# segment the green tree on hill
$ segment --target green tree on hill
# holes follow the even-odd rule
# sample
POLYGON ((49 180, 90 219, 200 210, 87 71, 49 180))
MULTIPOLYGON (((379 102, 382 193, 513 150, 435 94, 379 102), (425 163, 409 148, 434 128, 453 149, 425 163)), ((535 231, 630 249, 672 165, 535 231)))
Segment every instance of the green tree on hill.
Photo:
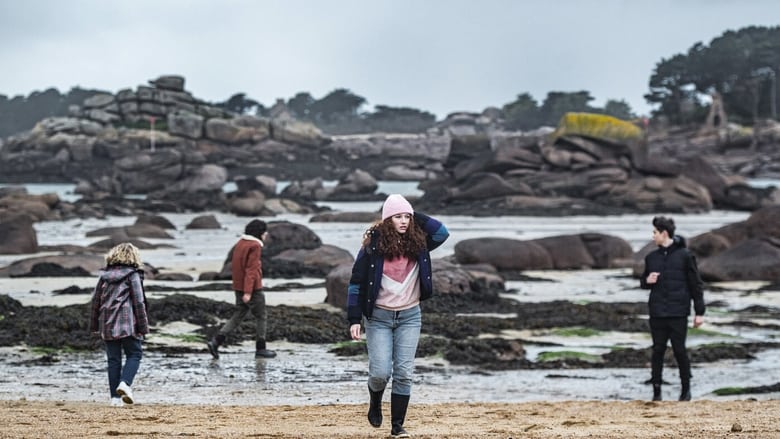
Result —
POLYGON ((629 104, 624 100, 607 100, 604 107, 603 112, 604 114, 625 120, 630 120, 636 118, 636 116, 633 112, 629 104))
POLYGON ((247 97, 245 93, 236 93, 224 102, 215 104, 216 106, 238 114, 245 114, 264 115, 267 110, 262 104, 255 100, 247 97))
POLYGON ((401 133, 416 133, 423 132, 434 125, 436 122, 436 117, 431 113, 412 108, 404 107, 393 107, 382 105, 376 105, 374 113, 366 113, 363 117, 368 127, 372 131, 392 132, 401 133))
POLYGON ((316 122, 321 122, 326 124, 360 117, 359 116, 359 109, 367 102, 364 97, 354 94, 349 89, 339 88, 332 91, 322 98, 312 103, 311 108, 311 118, 316 122))
POLYGON ((303 120, 310 120, 311 110, 312 106, 316 100, 312 96, 309 92, 300 92, 288 100, 286 104, 288 108, 296 118, 303 120))
POLYGON ((103 91, 97 90, 91 90, 74 87, 68 93, 63 95, 56 88, 50 88, 43 91, 33 91, 28 96, 18 95, 10 99, 4 95, 0 95, 0 137, 6 137, 30 129, 39 121, 47 117, 58 116, 67 116, 69 105, 81 105, 85 99, 103 91))
POLYGON ((528 130, 542 126, 541 117, 537 101, 528 93, 523 93, 518 95, 515 101, 505 104, 502 109, 503 116, 505 120, 505 127, 512 130, 528 130))
POLYGON ((437 122, 434 114, 425 111, 406 107, 394 107, 383 105, 376 105, 374 111, 361 111, 362 107, 368 103, 366 99, 345 88, 337 88, 319 99, 315 99, 309 92, 300 92, 286 101, 287 107, 295 118, 313 123, 328 134, 344 134, 367 133, 377 131, 411 133, 422 133, 437 122))
POLYGON ((515 130, 528 130, 543 126, 557 126, 562 116, 567 113, 578 112, 605 114, 626 120, 635 118, 630 105, 623 100, 608 100, 604 108, 592 106, 588 103, 594 99, 588 91, 567 92, 555 91, 548 93, 540 107, 529 93, 520 93, 515 101, 505 104, 502 108, 502 114, 505 128, 515 130))
POLYGON ((721 95, 726 109, 731 118, 750 125, 760 118, 777 118, 778 93, 776 76, 780 73, 780 27, 763 27, 751 26, 735 31, 727 31, 706 45, 700 42, 695 43, 686 54, 678 54, 657 63, 649 82, 650 92, 644 96, 648 102, 659 106, 654 115, 664 115, 673 123, 699 122, 706 116, 707 95, 717 92, 721 95))

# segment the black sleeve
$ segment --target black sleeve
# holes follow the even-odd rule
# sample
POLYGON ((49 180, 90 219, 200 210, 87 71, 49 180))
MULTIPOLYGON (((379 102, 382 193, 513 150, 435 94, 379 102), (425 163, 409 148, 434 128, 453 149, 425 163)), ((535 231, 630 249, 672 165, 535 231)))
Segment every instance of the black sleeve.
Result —
POLYGON ((703 294, 703 282, 699 274, 696 259, 694 255, 689 253, 687 275, 687 283, 694 305, 695 314, 701 316, 705 314, 705 306, 703 294))
POLYGON ((647 276, 649 275, 648 264, 648 258, 646 255, 644 262, 644 269, 642 274, 640 277, 640 288, 645 289, 651 289, 652 287, 651 285, 647 284, 647 276))

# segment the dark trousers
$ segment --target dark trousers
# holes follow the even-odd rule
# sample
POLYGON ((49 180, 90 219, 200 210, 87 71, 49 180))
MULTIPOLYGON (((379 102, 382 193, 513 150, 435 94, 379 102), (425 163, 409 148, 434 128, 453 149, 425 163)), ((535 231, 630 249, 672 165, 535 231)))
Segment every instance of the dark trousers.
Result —
POLYGON ((243 320, 248 312, 251 312, 255 319, 256 333, 256 340, 264 340, 266 336, 266 319, 267 315, 266 310, 265 296, 262 290, 256 290, 253 293, 249 302, 244 304, 242 297, 244 292, 239 291, 235 291, 235 310, 231 318, 220 330, 219 334, 226 336, 236 329, 243 320))
POLYGON ((653 343, 651 364, 652 366, 652 373, 651 380, 653 384, 661 384, 664 359, 668 341, 670 340, 675 358, 679 368, 681 383, 688 383, 691 377, 690 362, 686 348, 687 325, 688 321, 688 317, 655 318, 651 317, 649 321, 653 343))
POLYGON ((105 348, 107 357, 109 388, 111 397, 120 397, 115 390, 121 381, 124 381, 127 385, 132 386, 136 374, 139 368, 143 353, 142 348, 142 341, 131 336, 116 340, 105 340, 105 348), (124 367, 122 364, 122 356, 123 352, 126 357, 124 367))

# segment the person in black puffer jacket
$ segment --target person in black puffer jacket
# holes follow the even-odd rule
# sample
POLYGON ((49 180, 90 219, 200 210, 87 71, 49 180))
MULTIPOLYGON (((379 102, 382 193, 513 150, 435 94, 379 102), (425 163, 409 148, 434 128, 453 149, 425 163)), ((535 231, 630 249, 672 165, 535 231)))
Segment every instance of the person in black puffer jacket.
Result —
POLYGON ((662 401, 661 387, 664 356, 668 341, 671 340, 672 348, 679 368, 681 383, 680 401, 687 401, 691 400, 690 385, 691 372, 689 359, 686 348, 687 324, 691 304, 693 300, 695 315, 692 327, 702 326, 705 309, 703 294, 703 283, 699 275, 695 257, 686 247, 686 241, 682 236, 675 236, 675 225, 673 219, 660 216, 653 218, 653 240, 659 247, 646 256, 644 272, 640 279, 641 288, 650 289, 649 302, 649 323, 653 342, 651 363, 652 369, 653 401, 662 401))

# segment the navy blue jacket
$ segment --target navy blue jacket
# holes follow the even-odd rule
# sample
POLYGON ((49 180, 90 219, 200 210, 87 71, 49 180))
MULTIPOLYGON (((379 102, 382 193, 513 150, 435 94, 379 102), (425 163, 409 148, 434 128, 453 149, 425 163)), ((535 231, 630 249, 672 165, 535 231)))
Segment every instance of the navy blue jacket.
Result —
MULTIPOLYGON (((373 230, 368 247, 361 247, 354 263, 350 280, 347 291, 347 314, 350 325, 361 323, 362 316, 371 317, 380 288, 383 271, 384 257, 377 252, 378 231, 373 230)), ((421 250, 418 255, 420 291, 421 295, 420 300, 425 300, 433 296, 432 269, 431 265, 430 252, 441 245, 450 236, 447 229, 440 221, 415 211, 414 220, 417 224, 426 234, 426 248, 421 250)))
POLYGON ((686 247, 685 239, 680 236, 674 236, 672 244, 668 247, 660 246, 645 257, 645 269, 640 281, 640 287, 651 290, 648 304, 650 318, 683 317, 690 315, 690 304, 693 299, 695 315, 705 315, 705 306, 703 296, 703 283, 699 275, 695 258, 686 247), (660 274, 655 284, 647 284, 647 276, 652 272, 659 272, 660 274))

